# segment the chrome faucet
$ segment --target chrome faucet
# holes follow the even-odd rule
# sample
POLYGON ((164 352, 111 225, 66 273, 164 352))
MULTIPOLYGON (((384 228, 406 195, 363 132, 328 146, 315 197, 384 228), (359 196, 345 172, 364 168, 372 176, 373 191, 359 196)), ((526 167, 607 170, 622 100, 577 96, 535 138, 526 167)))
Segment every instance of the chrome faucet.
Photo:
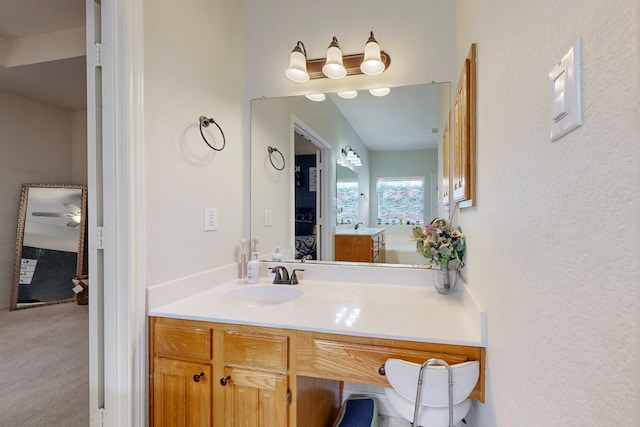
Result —
POLYGON ((359 225, 364 225, 364 224, 363 222, 359 222, 355 225, 355 229, 356 231, 359 227, 359 225))
POLYGON ((296 272, 300 271, 304 271, 304 269, 293 269, 290 277, 285 266, 280 265, 275 267, 271 267, 271 273, 275 273, 273 284, 282 284, 295 285, 300 284, 297 277, 296 272))

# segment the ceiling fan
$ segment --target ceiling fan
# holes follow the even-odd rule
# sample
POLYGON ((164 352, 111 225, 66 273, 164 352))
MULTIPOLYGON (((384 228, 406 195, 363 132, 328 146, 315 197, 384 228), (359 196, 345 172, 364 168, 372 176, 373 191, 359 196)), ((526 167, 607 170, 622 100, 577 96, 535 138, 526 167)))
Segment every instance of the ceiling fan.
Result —
POLYGON ((51 217, 57 217, 68 218, 72 219, 65 225, 68 227, 77 227, 81 220, 81 210, 76 204, 72 203, 64 203, 64 205, 69 212, 32 212, 32 216, 51 217))

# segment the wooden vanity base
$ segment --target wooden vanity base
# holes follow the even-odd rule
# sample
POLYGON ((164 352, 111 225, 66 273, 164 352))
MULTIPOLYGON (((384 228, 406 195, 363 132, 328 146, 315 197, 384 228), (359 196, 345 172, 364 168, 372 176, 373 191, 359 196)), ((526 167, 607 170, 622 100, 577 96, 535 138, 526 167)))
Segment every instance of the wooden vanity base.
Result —
POLYGON ((470 397, 484 402, 485 372, 485 348, 438 344, 262 327, 154 317, 150 317, 150 361, 150 426, 173 426, 177 425, 235 427, 255 419, 255 425, 274 426, 326 427, 332 424, 341 403, 343 381, 390 387, 382 369, 386 359, 393 357, 420 363, 435 356, 453 364, 469 360, 480 360, 480 379, 470 397))

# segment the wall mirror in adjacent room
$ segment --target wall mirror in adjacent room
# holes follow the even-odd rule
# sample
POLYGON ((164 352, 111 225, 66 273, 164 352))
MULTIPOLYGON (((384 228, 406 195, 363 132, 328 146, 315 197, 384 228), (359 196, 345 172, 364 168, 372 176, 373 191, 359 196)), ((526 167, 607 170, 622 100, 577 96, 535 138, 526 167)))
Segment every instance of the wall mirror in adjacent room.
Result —
POLYGON ((22 188, 18 222, 15 260, 10 309, 18 309, 72 301, 75 295, 72 280, 75 275, 86 274, 85 244, 87 192, 86 185, 25 184, 22 188))
MULTIPOLYGON (((288 259, 298 258, 295 245, 301 240, 310 241, 322 237, 313 260, 334 262, 334 235, 358 224, 363 228, 385 228, 387 263, 406 266, 423 265, 424 261, 416 254, 415 243, 410 241, 411 227, 418 223, 424 224, 438 215, 438 148, 450 109, 451 83, 441 83, 392 87, 388 96, 375 96, 367 90, 359 90, 356 98, 344 99, 334 94, 328 94, 323 102, 315 102, 303 96, 254 99, 251 106, 251 235, 260 239, 260 253, 268 253, 278 246, 288 259), (380 185, 394 180, 407 181, 418 177, 422 183, 419 215, 387 214, 396 201, 379 199, 379 194, 387 194, 380 185), (278 145, 287 157, 294 159, 283 171, 273 171, 265 154, 269 145, 278 145), (316 201, 314 206, 298 206, 300 189, 310 193, 304 200, 316 201), (344 154, 350 150, 358 154, 359 162, 349 165, 344 154), (298 225, 301 220, 312 223, 303 228, 298 225), (315 164, 300 163, 303 159, 311 161, 317 159, 315 164), (314 236, 299 235, 303 229, 314 236), (306 149, 310 143, 317 144, 310 150, 306 149)), ((406 200, 409 193, 401 188, 395 195, 396 200, 406 200)))

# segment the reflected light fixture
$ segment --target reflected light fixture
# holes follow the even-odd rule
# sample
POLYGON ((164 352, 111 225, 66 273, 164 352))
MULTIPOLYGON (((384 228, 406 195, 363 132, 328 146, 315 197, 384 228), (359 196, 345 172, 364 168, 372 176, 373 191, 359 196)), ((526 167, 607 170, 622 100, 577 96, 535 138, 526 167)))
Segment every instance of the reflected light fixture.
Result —
POLYGON ((376 88, 372 89, 369 89, 370 94, 374 96, 380 97, 388 95, 390 92, 390 88, 376 88))
POLYGON ((307 65, 306 50, 302 42, 298 41, 290 55, 289 65, 285 72, 286 76, 293 81, 302 83, 308 81, 310 77, 307 71, 307 65))
POLYGON ((289 65, 285 72, 286 76, 293 81, 302 83, 312 79, 327 78, 340 79, 346 76, 359 74, 376 75, 382 73, 389 67, 391 59, 389 55, 381 50, 371 30, 370 36, 365 45, 365 52, 360 54, 343 55, 339 45, 337 37, 333 37, 328 49, 326 58, 312 59, 307 59, 306 47, 299 40, 290 55, 289 65))
POLYGON ((382 60, 379 45, 374 37, 373 31, 371 31, 369 39, 365 45, 364 58, 360 66, 361 71, 365 74, 370 75, 376 75, 380 74, 385 70, 385 66, 382 60))
POLYGON ((358 154, 352 149, 350 145, 345 146, 347 147, 342 148, 341 152, 342 152, 343 157, 350 163, 354 166, 362 166, 362 163, 360 158, 358 154))
POLYGON ((321 68, 324 75, 332 79, 340 79, 346 76, 347 72, 343 64, 343 59, 342 52, 339 46, 337 38, 334 35, 332 41, 330 44, 327 51, 327 55, 325 65, 321 68))
POLYGON ((358 96, 358 92, 354 90, 349 90, 347 91, 343 91, 337 92, 337 95, 344 99, 352 99, 358 96))
POLYGON ((305 97, 310 100, 317 102, 320 102, 325 100, 326 98, 325 94, 321 93, 317 93, 319 94, 306 94, 305 97))

